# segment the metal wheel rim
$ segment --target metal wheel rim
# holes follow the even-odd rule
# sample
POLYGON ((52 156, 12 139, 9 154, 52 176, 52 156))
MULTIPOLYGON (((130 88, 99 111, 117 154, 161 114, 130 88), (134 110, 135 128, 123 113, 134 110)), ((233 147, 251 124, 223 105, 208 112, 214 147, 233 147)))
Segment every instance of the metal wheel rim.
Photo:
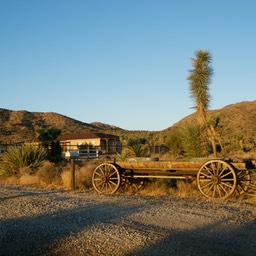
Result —
POLYGON ((197 184, 199 189, 202 194, 208 198, 214 199, 225 199, 231 196, 234 192, 237 186, 237 178, 236 173, 234 169, 231 165, 224 161, 220 160, 212 160, 205 163, 199 170, 197 176, 197 184))
POLYGON ((118 169, 112 164, 104 163, 102 164, 101 164, 94 170, 92 178, 92 182, 94 190, 99 193, 110 194, 111 194, 115 193, 118 189, 120 185, 120 175, 118 169))

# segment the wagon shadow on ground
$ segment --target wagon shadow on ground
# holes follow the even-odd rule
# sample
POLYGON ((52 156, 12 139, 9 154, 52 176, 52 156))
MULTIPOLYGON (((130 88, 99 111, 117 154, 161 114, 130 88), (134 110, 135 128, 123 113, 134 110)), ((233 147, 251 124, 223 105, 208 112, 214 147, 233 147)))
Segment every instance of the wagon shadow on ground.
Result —
MULTIPOLYGON (((25 255, 55 255, 50 252, 55 243, 71 235, 76 234, 99 223, 112 224, 118 223, 121 218, 127 218, 132 215, 141 212, 148 206, 148 202, 124 206, 114 200, 110 203, 99 200, 85 206, 78 207, 74 209, 64 210, 47 215, 24 218, 19 218, 1 221, 0 228, 0 256, 25 255)), ((133 251, 122 255, 131 256, 135 255, 140 256, 144 255, 153 256, 162 255, 160 256, 171 255, 179 256, 182 255, 241 255, 245 256, 256 255, 256 244, 255 240, 256 234, 256 221, 248 223, 238 228, 229 228, 227 232, 224 227, 225 219, 220 223, 213 223, 202 227, 198 229, 176 231, 169 228, 160 228, 155 224, 149 226, 134 222, 132 228, 141 232, 155 232, 159 237, 152 243, 133 251)), ((162 204, 158 201, 153 201, 157 204, 162 204)), ((66 200, 61 197, 57 200, 66 200)), ((116 245, 121 247, 122 245, 116 245)))

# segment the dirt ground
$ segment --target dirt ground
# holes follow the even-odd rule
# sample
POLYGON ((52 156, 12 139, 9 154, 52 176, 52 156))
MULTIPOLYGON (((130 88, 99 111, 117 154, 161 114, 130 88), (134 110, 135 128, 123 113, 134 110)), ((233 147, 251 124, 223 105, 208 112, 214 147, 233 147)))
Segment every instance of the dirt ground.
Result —
POLYGON ((255 205, 251 205, 241 201, 212 201, 201 198, 181 198, 169 196, 154 197, 137 195, 118 194, 110 195, 99 195, 92 192, 83 193, 55 190, 44 190, 38 188, 0 184, 0 255, 4 256, 19 255, 113 255, 221 255, 256 255, 256 214, 255 205))

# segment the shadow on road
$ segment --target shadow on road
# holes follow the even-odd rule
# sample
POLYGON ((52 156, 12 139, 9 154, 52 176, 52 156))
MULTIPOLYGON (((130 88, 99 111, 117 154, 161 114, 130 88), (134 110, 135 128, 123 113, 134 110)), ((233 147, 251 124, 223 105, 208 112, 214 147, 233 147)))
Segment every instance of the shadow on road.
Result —
MULTIPOLYGON (((52 255, 50 252, 54 243, 70 235, 76 234, 99 223, 109 224, 110 223, 117 223, 125 228, 125 224, 119 222, 120 218, 125 218, 137 213, 144 211, 149 205, 155 209, 159 206, 164 203, 159 200, 146 200, 143 202, 124 205, 120 204, 120 200, 106 201, 98 200, 94 198, 93 202, 79 205, 75 209, 61 210, 44 215, 30 217, 5 220, 0 222, 0 256, 14 256, 18 255, 22 256, 39 255, 52 255)), ((142 223, 138 220, 131 223, 127 223, 127 229, 128 227, 143 233, 153 233, 159 238, 150 243, 124 256, 142 256, 173 255, 177 256, 186 255, 209 256, 218 255, 225 255, 229 256, 234 255, 252 256, 256 255, 256 221, 250 221, 243 225, 235 225, 236 229, 225 225, 225 218, 222 218, 222 222, 216 222, 204 226, 198 229, 191 229, 175 230, 170 227, 160 227, 155 223, 148 225, 142 223)), ((25 192, 10 197, 2 198, 3 201, 9 198, 49 194, 57 192, 25 192)), ((65 197, 57 197, 56 202, 64 201, 65 197)))

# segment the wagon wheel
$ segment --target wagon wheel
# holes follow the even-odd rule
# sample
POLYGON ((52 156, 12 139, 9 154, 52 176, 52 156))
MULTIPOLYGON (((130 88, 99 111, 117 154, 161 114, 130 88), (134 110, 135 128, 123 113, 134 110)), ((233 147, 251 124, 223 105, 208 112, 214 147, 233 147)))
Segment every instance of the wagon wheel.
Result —
POLYGON ((96 168, 93 173, 92 180, 93 188, 99 193, 103 193, 110 194, 115 193, 118 189, 120 185, 120 179, 121 181, 120 175, 118 169, 112 164, 108 163, 104 163, 102 164, 101 164, 97 167, 96 168))
POLYGON ((242 195, 243 194, 247 191, 249 187, 251 182, 251 178, 250 171, 248 170, 237 170, 236 174, 237 176, 237 187, 236 192, 238 195, 242 195))
POLYGON ((237 184, 237 176, 235 171, 233 167, 229 164, 224 161, 220 160, 212 160, 205 163, 199 170, 197 176, 197 185, 201 193, 205 196, 209 198, 214 198, 225 199, 232 195, 236 188, 237 184))

